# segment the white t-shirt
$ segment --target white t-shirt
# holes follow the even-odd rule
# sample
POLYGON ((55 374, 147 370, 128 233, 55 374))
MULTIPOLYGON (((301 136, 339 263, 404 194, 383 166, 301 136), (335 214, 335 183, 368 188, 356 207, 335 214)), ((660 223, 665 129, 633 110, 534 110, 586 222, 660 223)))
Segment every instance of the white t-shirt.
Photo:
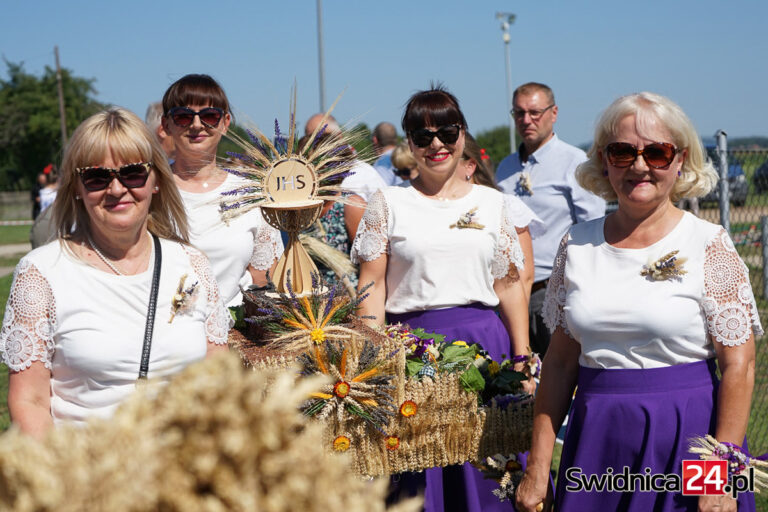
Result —
POLYGON ((239 185, 244 184, 245 180, 228 173, 227 177, 222 184, 209 192, 195 193, 179 190, 188 215, 191 243, 205 253, 209 259, 224 302, 228 306, 236 306, 242 304, 242 296, 239 286, 246 286, 252 283, 250 275, 246 270, 249 263, 258 270, 268 270, 283 252, 283 246, 279 231, 266 223, 258 207, 226 223, 221 219, 219 207, 222 198, 221 193, 235 188, 239 185))
MULTIPOLYGON (((110 417, 120 403, 135 389, 142 350, 155 256, 154 249, 147 270, 138 275, 121 276, 108 273, 82 262, 66 251, 57 240, 28 253, 17 266, 0 334, 0 349, 3 353, 3 362, 13 371, 24 371, 34 362, 42 362, 51 372, 51 413, 56 423, 66 420, 82 423, 90 417, 110 417)), ((207 343, 226 344, 231 318, 222 302, 207 259, 197 249, 161 239, 162 263, 148 373, 149 378, 167 378, 206 355, 207 343), (185 288, 195 285, 189 306, 177 312, 170 324, 171 302, 182 278, 186 273, 185 288)))
POLYGON ((352 174, 343 179, 341 186, 345 189, 351 191, 359 196, 368 203, 371 197, 377 190, 385 188, 387 185, 384 180, 374 167, 362 161, 356 161, 354 166, 351 170, 352 174))
POLYGON ((509 200, 501 193, 488 187, 473 185, 471 191, 462 198, 446 201, 430 199, 411 187, 388 187, 373 195, 361 222, 352 249, 353 262, 374 260, 384 253, 388 254, 386 276, 387 295, 385 308, 388 313, 397 313, 454 307, 477 302, 494 307, 500 302, 493 289, 494 280, 506 276, 514 264, 519 269, 523 268, 524 259, 515 228, 529 224, 534 215, 521 202, 509 200), (476 227, 457 227, 463 217, 476 227))
POLYGON ((544 318, 551 330, 561 325, 581 346, 580 364, 587 367, 612 369, 633 368, 654 368, 699 361, 715 356, 713 340, 731 347, 746 342, 752 329, 757 337, 763 334, 747 270, 723 228, 686 213, 675 228, 661 240, 643 249, 622 249, 606 244, 604 236, 604 218, 574 225, 566 235, 557 254, 544 305, 544 318), (678 258, 687 258, 683 265, 684 274, 678 279, 654 280, 640 274, 644 266, 661 258, 676 250, 678 258))
POLYGON ((52 188, 46 187, 39 190, 40 206, 40 211, 43 211, 53 204, 57 195, 57 188, 52 188))

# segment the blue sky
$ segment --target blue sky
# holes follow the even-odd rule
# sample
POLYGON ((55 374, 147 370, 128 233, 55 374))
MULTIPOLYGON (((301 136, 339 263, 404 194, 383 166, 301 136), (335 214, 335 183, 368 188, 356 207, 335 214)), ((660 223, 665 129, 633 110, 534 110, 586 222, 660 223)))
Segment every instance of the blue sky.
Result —
MULTIPOLYGON (((457 95, 473 132, 508 123, 503 42, 495 11, 510 11, 518 16, 510 31, 513 85, 533 80, 553 86, 560 111, 556 132, 565 140, 578 145, 590 141, 596 117, 616 96, 646 89, 669 96, 683 107, 704 137, 721 128, 733 136, 768 135, 768 78, 767 1, 678 0, 631 2, 601 0, 563 1, 523 1, 393 0, 385 2, 323 0, 326 100, 329 105, 340 92, 347 89, 334 114, 342 122, 365 122, 371 127, 384 119, 398 124, 408 96, 438 79, 457 95)), ((269 133, 275 117, 287 123, 290 89, 295 79, 298 85, 298 119, 301 123, 319 109, 316 10, 315 0, 234 2, 168 1, 91 2, 73 1, 6 1, 0 33, 0 55, 9 62, 23 62, 28 72, 40 73, 45 65, 54 66, 53 45, 59 46, 62 65, 79 76, 95 78, 99 101, 125 106, 142 116, 149 102, 159 100, 172 81, 190 72, 210 73, 224 85, 239 120, 250 120, 269 133)))

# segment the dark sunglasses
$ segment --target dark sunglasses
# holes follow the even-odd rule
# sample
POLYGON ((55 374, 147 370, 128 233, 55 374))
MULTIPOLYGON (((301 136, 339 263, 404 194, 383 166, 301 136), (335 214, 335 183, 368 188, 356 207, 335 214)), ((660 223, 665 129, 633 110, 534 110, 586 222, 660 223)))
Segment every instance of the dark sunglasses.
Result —
POLYGON ((176 126, 185 128, 191 125, 194 121, 194 117, 198 115, 202 123, 207 126, 212 128, 216 128, 224 115, 224 111, 221 108, 211 107, 204 108, 199 111, 195 111, 187 107, 173 107, 168 111, 168 115, 176 126))
POLYGON ((679 151, 673 144, 657 142, 646 145, 642 150, 629 143, 616 142, 606 145, 605 152, 608 162, 615 167, 620 168, 628 168, 636 161, 637 157, 641 155, 649 167, 657 169, 666 167, 670 165, 679 151))
POLYGON ((127 188, 139 188, 145 185, 152 165, 149 161, 140 163, 133 163, 124 165, 117 169, 102 167, 86 167, 76 169, 86 190, 91 191, 100 191, 106 189, 115 177, 120 183, 127 188))
POLYGON ((440 127, 437 131, 433 131, 423 128, 412 131, 410 134, 411 141, 418 147, 422 148, 430 145, 435 136, 436 137, 445 144, 454 144, 458 140, 461 130, 461 125, 457 124, 453 124, 440 127))
POLYGON ((401 169, 395 168, 394 170, 394 174, 399 177, 403 179, 409 179, 411 174, 411 169, 405 168, 401 169))

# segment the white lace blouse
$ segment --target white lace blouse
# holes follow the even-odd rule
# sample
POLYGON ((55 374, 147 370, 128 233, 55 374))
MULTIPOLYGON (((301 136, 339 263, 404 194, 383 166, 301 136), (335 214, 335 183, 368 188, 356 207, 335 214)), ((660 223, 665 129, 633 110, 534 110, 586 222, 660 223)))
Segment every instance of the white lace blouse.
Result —
POLYGON ((384 253, 388 254, 386 276, 386 297, 385 309, 389 314, 454 307, 476 302, 495 307, 499 301, 493 289, 494 281, 523 266, 524 259, 515 228, 527 225, 536 216, 519 201, 515 202, 498 191, 475 184, 469 194, 456 200, 444 201, 427 198, 412 187, 388 187, 379 191, 371 198, 358 229, 351 255, 354 262, 375 260, 384 253))
POLYGON ((229 306, 236 306, 242 304, 242 295, 239 287, 252 284, 250 275, 246 270, 249 263, 257 270, 268 270, 283 252, 283 246, 279 231, 265 222, 259 207, 226 223, 221 220, 219 205, 222 198, 221 193, 233 189, 243 182, 243 179, 228 173, 226 180, 218 187, 208 192, 194 193, 179 190, 188 215, 191 243, 207 255, 219 286, 220 292, 225 304, 229 306))
POLYGON ((553 332, 559 325, 581 345, 580 364, 587 367, 612 369, 629 368, 653 368, 698 361, 715 356, 713 341, 729 346, 746 343, 751 331, 758 337, 763 334, 746 266, 740 258, 730 238, 723 228, 685 213, 675 228, 661 240, 644 249, 620 249, 607 244, 604 238, 604 218, 574 225, 564 238, 556 257, 544 304, 544 320, 553 332), (684 274, 677 278, 653 280, 640 274, 644 265, 663 257, 674 250, 678 250, 677 258, 687 258, 683 265, 684 274))
MULTIPOLYGON (((63 249, 58 240, 28 253, 17 266, 0 333, 0 348, 4 362, 13 372, 22 372, 35 363, 41 363, 51 371, 51 413, 55 423, 65 420, 81 422, 92 416, 107 417, 134 390, 139 369, 154 262, 154 249, 147 271, 137 275, 119 276, 105 272, 84 263, 63 249)), ((231 317, 222 302, 207 259, 196 249, 166 240, 161 240, 162 262, 148 377, 153 378, 169 377, 206 355, 207 343, 226 344, 231 317), (192 288, 190 305, 178 311, 171 323, 171 302, 184 275, 186 289, 192 288)))

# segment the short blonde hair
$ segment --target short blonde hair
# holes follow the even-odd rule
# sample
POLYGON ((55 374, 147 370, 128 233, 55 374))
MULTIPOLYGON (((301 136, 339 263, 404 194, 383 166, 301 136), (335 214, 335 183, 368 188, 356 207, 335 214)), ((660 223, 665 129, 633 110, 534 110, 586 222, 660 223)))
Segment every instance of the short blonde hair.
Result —
POLYGON ((65 150, 60 172, 60 184, 53 212, 58 238, 63 240, 86 233, 90 225, 90 218, 82 201, 76 199, 78 178, 77 168, 99 165, 109 155, 122 162, 151 162, 159 192, 152 195, 149 211, 148 228, 150 232, 162 238, 189 244, 188 224, 185 209, 166 156, 158 142, 141 119, 128 110, 118 107, 114 107, 95 114, 84 121, 74 132, 65 150))
POLYGON ((701 197, 707 194, 716 184, 718 176, 712 164, 706 156, 700 139, 691 121, 677 104, 663 96, 648 92, 642 92, 623 96, 614 101, 603 113, 597 123, 593 144, 587 154, 589 159, 576 169, 576 180, 584 188, 608 201, 617 200, 617 195, 604 173, 605 167, 599 154, 616 134, 621 120, 633 114, 636 118, 636 127, 641 134, 654 121, 659 121, 669 134, 678 150, 686 150, 687 154, 681 168, 681 175, 676 181, 670 195, 671 201, 675 202, 683 198, 701 197))
POLYGON ((392 152, 391 157, 392 166, 398 169, 413 169, 417 167, 417 162, 406 141, 404 141, 397 144, 397 145, 392 152))

